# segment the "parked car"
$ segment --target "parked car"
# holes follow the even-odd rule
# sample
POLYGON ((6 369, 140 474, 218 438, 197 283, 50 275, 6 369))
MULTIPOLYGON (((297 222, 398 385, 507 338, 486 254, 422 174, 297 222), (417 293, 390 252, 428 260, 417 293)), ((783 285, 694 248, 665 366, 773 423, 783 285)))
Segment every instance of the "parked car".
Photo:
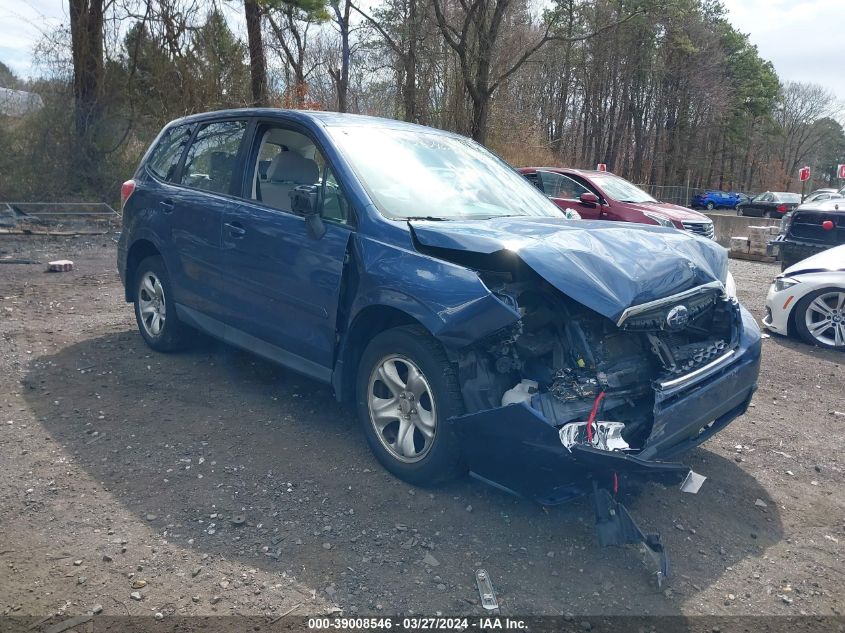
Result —
POLYGON ((609 172, 551 167, 528 167, 517 170, 528 180, 544 193, 561 209, 573 208, 585 219, 608 220, 666 226, 688 231, 713 239, 715 235, 713 223, 707 216, 681 206, 658 201, 641 189, 624 179, 609 172))
POLYGON ((811 344, 845 351, 845 245, 840 245, 816 254, 789 267, 772 282, 766 301, 766 313, 763 322, 767 329, 783 335, 796 335, 811 344))
POLYGON ((695 194, 691 200, 690 205, 693 209, 700 208, 705 208, 708 210, 712 210, 716 208, 725 208, 734 209, 741 200, 739 194, 732 192, 725 192, 718 190, 706 190, 706 191, 695 194))
POLYGON ((785 270, 794 264, 815 254, 845 243, 845 197, 805 203, 786 215, 782 218, 780 233, 767 247, 767 252, 771 255, 776 255, 781 261, 782 270, 785 270))
POLYGON ((835 197, 842 197, 837 190, 832 188, 822 188, 814 191, 804 198, 802 204, 829 199, 835 197))
POLYGON ((773 192, 767 191, 756 196, 749 201, 742 203, 737 206, 737 216, 744 216, 763 217, 772 218, 782 218, 785 214, 798 206, 801 202, 801 198, 800 194, 785 192, 773 192))
POLYGON ((760 361, 760 334, 753 317, 737 302, 725 250, 712 241, 664 227, 564 219, 552 203, 508 165, 471 140, 446 132, 390 120, 330 113, 245 109, 194 115, 166 125, 122 189, 123 225, 118 247, 118 268, 142 338, 152 349, 165 352, 185 347, 194 328, 333 386, 337 398, 354 402, 370 448, 388 471, 413 484, 431 485, 468 471, 499 486, 551 504, 595 488, 605 536, 631 539, 631 524, 607 491, 635 476, 681 482, 690 468, 668 460, 702 443, 746 411, 756 386, 760 361), (261 162, 270 159, 264 177, 261 162))

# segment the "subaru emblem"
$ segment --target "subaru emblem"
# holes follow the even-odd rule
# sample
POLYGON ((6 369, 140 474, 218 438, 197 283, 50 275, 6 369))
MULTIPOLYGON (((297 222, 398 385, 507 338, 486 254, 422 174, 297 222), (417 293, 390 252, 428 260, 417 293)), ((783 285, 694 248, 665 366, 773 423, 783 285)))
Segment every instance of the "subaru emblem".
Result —
POLYGON ((666 319, 666 324, 668 329, 675 330, 681 329, 686 326, 689 320, 689 314, 687 308, 683 305, 677 305, 668 312, 666 319))

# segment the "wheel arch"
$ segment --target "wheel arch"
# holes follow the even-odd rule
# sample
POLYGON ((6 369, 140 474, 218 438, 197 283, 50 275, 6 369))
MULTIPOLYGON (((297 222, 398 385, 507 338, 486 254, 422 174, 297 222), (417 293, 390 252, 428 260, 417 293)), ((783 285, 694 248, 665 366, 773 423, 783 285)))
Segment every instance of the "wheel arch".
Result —
POLYGON ((419 319, 398 308, 383 304, 367 305, 358 312, 342 336, 332 381, 337 399, 343 401, 351 401, 354 397, 355 379, 360 358, 369 341, 378 334, 392 328, 407 325, 416 325, 422 328, 428 333, 433 334, 419 319))
POLYGON ((125 299, 128 303, 134 301, 135 297, 134 281, 138 266, 141 262, 148 257, 154 256, 163 257, 161 252, 153 242, 144 238, 135 241, 130 248, 127 254, 125 273, 125 282, 124 289, 125 299))

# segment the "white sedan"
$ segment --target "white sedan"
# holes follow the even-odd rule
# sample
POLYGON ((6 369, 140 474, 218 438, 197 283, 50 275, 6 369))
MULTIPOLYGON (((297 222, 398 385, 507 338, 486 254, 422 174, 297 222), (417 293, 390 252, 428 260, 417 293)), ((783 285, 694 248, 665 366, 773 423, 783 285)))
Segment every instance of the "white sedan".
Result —
POLYGON ((845 350, 845 244, 824 251, 801 261, 789 267, 774 280, 769 290, 766 301, 766 315, 763 320, 765 327, 771 331, 785 335, 796 333, 809 343, 828 348, 845 350))

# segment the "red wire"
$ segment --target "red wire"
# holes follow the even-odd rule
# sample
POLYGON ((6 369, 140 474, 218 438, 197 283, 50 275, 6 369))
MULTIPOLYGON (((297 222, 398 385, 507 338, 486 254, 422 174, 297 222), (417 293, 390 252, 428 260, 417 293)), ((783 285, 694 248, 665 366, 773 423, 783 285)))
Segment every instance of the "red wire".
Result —
POLYGON ((592 443, 592 426, 594 422, 600 404, 605 395, 605 391, 601 391, 595 400, 590 415, 588 419, 587 432, 587 439, 589 443, 592 443))

